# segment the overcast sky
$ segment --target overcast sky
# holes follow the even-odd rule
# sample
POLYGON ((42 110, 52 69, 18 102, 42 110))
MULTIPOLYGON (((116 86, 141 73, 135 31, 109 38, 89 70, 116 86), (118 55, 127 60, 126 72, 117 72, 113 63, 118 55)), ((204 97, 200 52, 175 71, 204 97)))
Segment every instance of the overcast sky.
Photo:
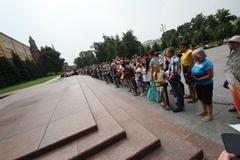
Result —
POLYGON ((205 15, 216 13, 216 9, 224 8, 229 9, 231 13, 240 16, 240 0, 0 0, 0 31, 28 45, 28 36, 31 35, 35 40, 38 47, 53 44, 56 50, 60 51, 62 53, 62 57, 71 64, 80 51, 89 49, 93 42, 102 41, 102 35, 112 35, 121 34, 129 29, 132 29, 139 40, 143 42, 147 40, 159 38, 161 34, 160 31, 160 25, 165 24, 168 29, 176 28, 179 25, 191 20, 191 18, 201 12, 205 15))

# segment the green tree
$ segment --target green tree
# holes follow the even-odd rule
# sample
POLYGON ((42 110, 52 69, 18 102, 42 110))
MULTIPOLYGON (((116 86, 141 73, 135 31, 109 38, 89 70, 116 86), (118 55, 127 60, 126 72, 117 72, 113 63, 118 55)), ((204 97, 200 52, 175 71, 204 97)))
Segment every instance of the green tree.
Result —
POLYGON ((13 53, 12 55, 12 59, 14 64, 18 70, 19 72, 21 81, 28 81, 32 79, 31 75, 28 71, 26 67, 26 66, 25 62, 21 60, 17 54, 13 53))
POLYGON ((105 51, 105 46, 103 42, 94 42, 93 46, 94 52, 98 61, 98 62, 102 62, 107 61, 107 55, 105 51))
POLYGON ((25 63, 27 71, 29 72, 33 80, 34 79, 39 78, 41 75, 41 73, 37 66, 34 62, 27 60, 26 59, 25 63))
POLYGON ((137 39, 137 37, 133 35, 133 31, 131 30, 130 30, 125 33, 123 33, 123 37, 122 38, 123 43, 125 44, 127 53, 126 52, 126 57, 129 58, 136 54, 140 53, 140 50, 141 44, 137 39))
POLYGON ((233 34, 238 35, 240 34, 240 17, 238 17, 233 23, 234 27, 233 30, 233 34))
POLYGON ((84 51, 80 52, 78 57, 74 59, 74 63, 77 67, 78 68, 82 68, 82 67, 91 65, 96 63, 97 61, 97 60, 92 50, 88 50, 90 51, 84 51))
POLYGON ((152 47, 152 49, 156 51, 160 51, 160 45, 156 42, 155 41, 152 47))
POLYGON ((179 36, 179 40, 182 41, 191 42, 191 37, 193 36, 192 33, 192 26, 191 22, 188 22, 184 23, 184 24, 177 27, 177 31, 179 36))
POLYGON ((218 23, 216 18, 213 14, 209 14, 211 15, 207 16, 206 20, 206 24, 205 28, 207 31, 208 36, 208 40, 217 40, 217 37, 218 33, 216 31, 216 26, 218 26, 218 23))
POLYGON ((227 36, 231 36, 233 33, 234 27, 232 23, 232 21, 236 20, 238 18, 234 15, 231 15, 229 10, 225 9, 219 9, 215 15, 215 16, 217 20, 218 24, 217 28, 216 28, 218 33, 217 37, 218 39, 222 39, 226 37, 227 36))
POLYGON ((50 47, 46 46, 45 47, 41 47, 39 59, 38 58, 39 64, 45 74, 47 73, 54 72, 56 74, 61 71, 62 71, 63 64, 65 60, 62 58, 60 58, 61 53, 50 47))
POLYGON ((231 14, 229 10, 227 9, 219 9, 215 15, 216 18, 218 23, 221 24, 227 23, 236 19, 237 19, 237 16, 231 14))
POLYGON ((162 43, 161 44, 161 48, 172 47, 177 47, 180 41, 180 39, 178 33, 175 29, 170 29, 172 30, 169 30, 163 33, 162 36, 162 40, 161 38, 162 43))
POLYGON ((14 64, 10 62, 10 60, 5 59, 7 58, 1 57, 0 58, 0 88, 1 88, 15 84, 20 82, 20 75, 17 69, 14 65, 14 64))
POLYGON ((141 56, 142 55, 146 53, 146 47, 143 47, 145 46, 141 44, 140 49, 141 56))
POLYGON ((173 29, 166 31, 162 34, 161 41, 161 50, 165 49, 167 47, 171 46, 176 47, 179 42, 184 41, 191 43, 193 45, 202 45, 209 42, 210 41, 223 40, 223 38, 229 37, 240 33, 239 31, 240 21, 236 16, 231 14, 229 10, 224 9, 221 9, 217 10, 216 14, 212 14, 208 16, 205 16, 201 13, 192 18, 190 22, 187 22, 177 27, 177 30, 173 29))
POLYGON ((151 46, 149 45, 147 45, 146 50, 148 52, 152 50, 151 46))
POLYGON ((127 52, 127 48, 124 42, 120 39, 118 35, 117 34, 115 38, 116 44, 116 50, 117 54, 116 55, 120 57, 126 57, 127 52))

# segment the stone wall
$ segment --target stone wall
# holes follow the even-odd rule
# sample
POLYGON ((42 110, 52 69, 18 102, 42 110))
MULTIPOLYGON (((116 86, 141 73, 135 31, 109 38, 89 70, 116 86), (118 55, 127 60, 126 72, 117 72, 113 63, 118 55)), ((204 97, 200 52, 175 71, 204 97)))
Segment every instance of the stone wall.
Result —
POLYGON ((32 61, 33 59, 30 50, 30 48, 24 44, 4 34, 0 32, 0 56, 1 56, 5 57, 9 59, 12 58, 12 52, 16 53, 20 58, 20 59, 24 61, 28 59, 28 60, 32 61))

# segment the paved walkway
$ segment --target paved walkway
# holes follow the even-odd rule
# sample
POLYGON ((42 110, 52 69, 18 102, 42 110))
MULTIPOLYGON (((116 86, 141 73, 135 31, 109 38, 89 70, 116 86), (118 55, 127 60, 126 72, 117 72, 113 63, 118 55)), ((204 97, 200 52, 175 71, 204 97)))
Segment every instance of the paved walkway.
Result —
POLYGON ((89 131, 96 130, 96 124, 83 93, 82 93, 79 85, 77 79, 66 79, 51 82, 20 90, 5 98, 1 99, 0 108, 1 108, 0 113, 0 159, 6 160, 7 159, 13 159, 24 156, 45 148, 50 148, 58 143, 62 140, 76 135, 88 133, 89 131))

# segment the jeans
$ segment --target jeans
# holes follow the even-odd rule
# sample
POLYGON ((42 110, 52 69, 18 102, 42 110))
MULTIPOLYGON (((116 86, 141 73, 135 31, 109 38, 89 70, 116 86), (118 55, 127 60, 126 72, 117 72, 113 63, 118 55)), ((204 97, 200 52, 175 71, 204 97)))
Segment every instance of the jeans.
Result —
POLYGON ((138 89, 137 84, 134 78, 132 78, 131 81, 131 83, 135 93, 136 95, 138 93, 137 90, 138 89))
POLYGON ((184 107, 184 85, 181 81, 181 79, 180 75, 176 76, 174 79, 170 80, 169 81, 170 85, 171 85, 174 92, 177 98, 177 103, 178 109, 183 109, 184 107))
POLYGON ((119 87, 120 85, 120 77, 117 75, 115 75, 114 78, 114 83, 116 87, 119 87))
POLYGON ((127 85, 130 92, 131 90, 132 92, 133 88, 131 80, 126 80, 127 81, 127 85))

